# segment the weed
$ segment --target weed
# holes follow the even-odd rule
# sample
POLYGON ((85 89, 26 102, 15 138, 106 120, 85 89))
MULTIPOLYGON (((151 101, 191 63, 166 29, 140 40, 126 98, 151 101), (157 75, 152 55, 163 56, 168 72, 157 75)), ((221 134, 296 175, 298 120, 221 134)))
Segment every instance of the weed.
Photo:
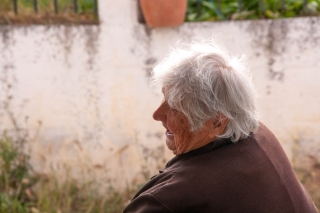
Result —
POLYGON ((299 167, 300 168, 295 168, 295 171, 300 181, 304 186, 310 195, 315 204, 320 211, 320 165, 318 161, 317 163, 313 164, 313 166, 312 167, 308 169, 299 167))
POLYGON ((0 213, 99 213, 117 213, 122 211, 126 203, 133 195, 134 191, 129 188, 123 191, 116 190, 111 184, 106 191, 102 191, 102 188, 97 179, 93 178, 89 170, 75 178, 71 171, 71 167, 64 166, 62 171, 56 171, 52 169, 51 174, 43 174, 35 171, 30 163, 30 143, 36 139, 41 125, 41 121, 35 132, 35 136, 31 137, 27 128, 26 129, 28 116, 25 116, 24 123, 19 118, 23 115, 22 111, 18 117, 14 112, 13 107, 17 103, 14 99, 14 74, 5 69, 0 79, 0 90, 1 94, 0 107, 0 119, 2 122, 0 126, 0 213), (90 180, 85 179, 90 174, 90 180))
POLYGON ((62 174, 57 175, 53 172, 50 174, 41 174, 34 171, 29 163, 29 156, 23 152, 17 150, 12 139, 5 135, 0 141, 0 213, 10 212, 11 213, 43 213, 41 212, 51 213, 117 213, 123 210, 127 202, 133 195, 135 191, 128 188, 121 192, 111 186, 103 193, 100 186, 96 180, 89 181, 81 180, 74 178, 70 175, 70 169, 66 169, 62 174))
POLYGON ((29 163, 29 156, 16 147, 11 138, 4 134, 4 137, 0 138, 0 212, 24 212, 28 205, 24 205, 29 202, 32 195, 30 187, 34 184, 35 180, 30 176, 31 167, 29 163))

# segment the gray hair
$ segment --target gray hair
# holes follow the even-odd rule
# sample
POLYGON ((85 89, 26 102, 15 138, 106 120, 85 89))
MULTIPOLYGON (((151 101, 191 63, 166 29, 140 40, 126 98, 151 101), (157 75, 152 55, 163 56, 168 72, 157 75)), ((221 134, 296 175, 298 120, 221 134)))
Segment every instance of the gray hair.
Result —
POLYGON ((225 130, 218 138, 230 138, 234 142, 247 137, 252 132, 256 130, 259 124, 256 103, 256 93, 247 68, 243 65, 242 61, 243 57, 239 58, 231 56, 221 47, 212 40, 208 41, 194 42, 188 44, 183 44, 172 50, 168 57, 153 69, 152 76, 152 83, 160 89, 165 88, 165 97, 170 107, 182 112, 188 119, 190 123, 190 131, 195 131, 200 129, 207 120, 213 117, 218 117, 222 119, 221 113, 229 120, 225 130))

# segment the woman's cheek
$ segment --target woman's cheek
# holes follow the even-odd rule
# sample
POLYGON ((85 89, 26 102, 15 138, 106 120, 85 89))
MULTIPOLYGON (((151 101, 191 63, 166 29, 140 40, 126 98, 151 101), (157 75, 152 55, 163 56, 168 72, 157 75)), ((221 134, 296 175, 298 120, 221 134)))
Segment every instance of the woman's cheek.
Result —
POLYGON ((185 136, 187 135, 179 134, 176 138, 175 142, 176 146, 176 149, 178 154, 182 154, 185 153, 188 148, 189 144, 188 145, 188 140, 185 136))

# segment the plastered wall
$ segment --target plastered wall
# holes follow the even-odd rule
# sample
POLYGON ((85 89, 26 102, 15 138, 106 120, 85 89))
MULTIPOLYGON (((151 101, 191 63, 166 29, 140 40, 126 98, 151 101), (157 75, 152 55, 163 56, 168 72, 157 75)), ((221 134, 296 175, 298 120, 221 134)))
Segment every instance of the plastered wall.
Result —
POLYGON ((142 181, 162 167, 172 155, 164 145, 164 130, 161 124, 152 120, 152 113, 161 101, 161 95, 153 93, 149 86, 150 70, 168 53, 169 47, 174 45, 177 40, 189 41, 192 36, 215 37, 232 53, 237 55, 246 54, 247 63, 253 75, 253 80, 259 94, 259 103, 261 119, 274 133, 279 139, 292 162, 298 166, 310 165, 320 158, 320 82, 320 32, 319 17, 276 20, 191 23, 185 23, 179 27, 151 29, 138 22, 137 2, 121 0, 100 0, 99 5, 100 26, 0 26, 0 109, 1 129, 14 129, 12 118, 23 131, 27 130, 30 141, 32 161, 36 169, 41 172, 61 171, 66 168, 71 168, 75 175, 82 178, 94 176, 102 182, 111 181, 121 185, 142 181))

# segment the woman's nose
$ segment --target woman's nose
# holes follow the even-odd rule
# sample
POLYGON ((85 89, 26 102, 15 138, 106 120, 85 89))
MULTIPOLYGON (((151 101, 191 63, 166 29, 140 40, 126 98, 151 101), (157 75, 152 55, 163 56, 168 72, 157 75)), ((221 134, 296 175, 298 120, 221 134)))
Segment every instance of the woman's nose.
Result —
POLYGON ((165 116, 165 111, 164 102, 162 102, 158 108, 154 111, 153 115, 153 119, 158 121, 162 121, 164 116, 165 116))
POLYGON ((160 121, 161 114, 161 110, 159 106, 154 112, 153 115, 153 119, 159 121, 160 121))

